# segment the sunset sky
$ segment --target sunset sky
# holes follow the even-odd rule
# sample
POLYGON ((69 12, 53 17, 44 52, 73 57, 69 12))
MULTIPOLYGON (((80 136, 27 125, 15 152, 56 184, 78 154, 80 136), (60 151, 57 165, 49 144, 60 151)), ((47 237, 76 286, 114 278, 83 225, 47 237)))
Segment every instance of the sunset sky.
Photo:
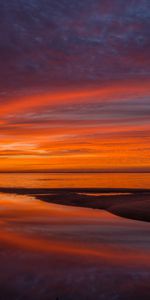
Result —
POLYGON ((150 39, 149 35, 150 21, 150 0, 48 0, 9 0, 0 2, 0 99, 0 171, 59 171, 63 170, 96 171, 150 171, 150 39))

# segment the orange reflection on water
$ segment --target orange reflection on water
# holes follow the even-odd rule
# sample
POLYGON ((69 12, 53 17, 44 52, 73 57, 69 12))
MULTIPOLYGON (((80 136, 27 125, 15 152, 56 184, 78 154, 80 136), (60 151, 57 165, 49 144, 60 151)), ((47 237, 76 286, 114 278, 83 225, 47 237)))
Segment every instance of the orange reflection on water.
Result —
POLYGON ((113 215, 107 212, 81 208, 75 208, 52 204, 44 203, 27 196, 20 196, 5 194, 0 194, 1 201, 0 220, 0 242, 8 248, 20 249, 37 253, 45 253, 45 255, 62 256, 67 260, 68 255, 75 258, 80 257, 90 260, 90 259, 105 260, 113 264, 148 265, 149 250, 146 245, 146 240, 149 233, 149 225, 139 222, 126 220, 113 215), (141 232, 139 234, 139 227, 141 232))

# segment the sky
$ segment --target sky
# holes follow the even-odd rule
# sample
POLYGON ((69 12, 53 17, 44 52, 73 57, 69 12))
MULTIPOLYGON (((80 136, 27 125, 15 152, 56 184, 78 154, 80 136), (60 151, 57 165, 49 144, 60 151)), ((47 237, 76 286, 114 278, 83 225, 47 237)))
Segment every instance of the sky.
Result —
POLYGON ((150 171, 150 40, 149 32, 150 24, 150 4, 149 0, 33 0, 0 0, 0 124, 0 171, 90 171, 150 171))

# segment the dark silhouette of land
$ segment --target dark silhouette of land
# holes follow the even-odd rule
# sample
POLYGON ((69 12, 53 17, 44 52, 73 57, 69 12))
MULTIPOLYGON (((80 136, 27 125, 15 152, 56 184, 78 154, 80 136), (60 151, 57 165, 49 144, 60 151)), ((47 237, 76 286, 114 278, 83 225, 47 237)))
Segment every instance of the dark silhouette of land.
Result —
POLYGON ((8 188, 0 188, 0 192, 20 194, 23 195, 31 195, 36 197, 37 199, 51 203, 56 203, 56 204, 73 206, 90 208, 97 209, 103 209, 108 211, 112 213, 126 218, 144 221, 150 222, 150 189, 126 189, 116 188, 112 189, 100 188, 62 188, 60 189, 54 188, 8 188))

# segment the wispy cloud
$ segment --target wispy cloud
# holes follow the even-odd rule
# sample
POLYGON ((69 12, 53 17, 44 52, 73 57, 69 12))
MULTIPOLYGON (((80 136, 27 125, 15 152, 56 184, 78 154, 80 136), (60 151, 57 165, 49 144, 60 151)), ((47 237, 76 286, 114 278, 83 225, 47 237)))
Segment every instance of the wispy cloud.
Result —
POLYGON ((96 0, 30 1, 32 0, 19 1, 1 1, 0 8, 1 31, 0 42, 0 147, 0 160, 1 168, 33 168, 51 165, 55 168, 74 168, 91 167, 95 168, 144 167, 149 166, 148 155, 150 147, 149 133, 150 127, 150 42, 149 33, 150 19, 149 0, 139 0, 135 1, 125 0, 104 0, 100 1, 96 0))

